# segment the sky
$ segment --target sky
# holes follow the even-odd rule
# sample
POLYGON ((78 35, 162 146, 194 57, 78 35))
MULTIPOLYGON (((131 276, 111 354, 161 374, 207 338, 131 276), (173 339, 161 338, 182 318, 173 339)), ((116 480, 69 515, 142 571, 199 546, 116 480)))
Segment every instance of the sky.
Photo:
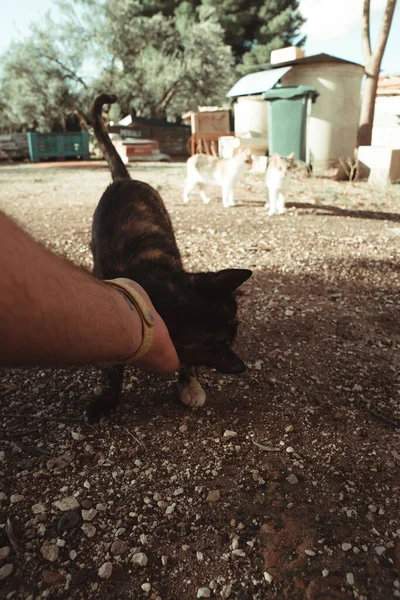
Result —
MULTIPOLYGON (((303 30, 307 35, 307 40, 305 48, 306 56, 323 52, 359 63, 363 62, 361 39, 361 20, 363 0, 300 0, 300 8, 307 21, 303 30)), ((0 55, 6 50, 12 39, 21 39, 29 34, 29 26, 31 22, 35 21, 49 9, 56 15, 57 10, 55 0, 0 0, 1 13, 0 26, 0 55)), ((391 30, 382 63, 382 72, 388 74, 400 73, 400 2, 396 8, 391 30)), ((377 35, 386 0, 371 0, 371 38, 373 44, 377 35)))

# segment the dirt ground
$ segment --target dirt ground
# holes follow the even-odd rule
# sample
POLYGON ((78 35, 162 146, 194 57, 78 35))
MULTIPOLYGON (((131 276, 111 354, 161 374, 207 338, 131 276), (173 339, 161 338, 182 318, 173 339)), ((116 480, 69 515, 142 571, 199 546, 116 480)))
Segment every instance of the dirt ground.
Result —
MULTIPOLYGON (((196 195, 189 205, 181 205, 184 163, 132 165, 132 175, 158 188, 169 209, 186 268, 193 271, 242 266, 255 271, 239 298, 241 323, 236 349, 249 368, 243 376, 225 376, 204 368, 200 376, 209 396, 204 408, 192 410, 178 403, 174 377, 151 376, 131 369, 126 373, 123 407, 110 421, 92 428, 83 424, 81 414, 99 380, 98 369, 0 369, 0 580, 1 598, 192 600, 196 598, 336 600, 350 598, 385 600, 400 596, 400 526, 398 516, 400 406, 399 356, 400 344, 400 185, 376 190, 365 184, 337 183, 327 177, 295 178, 291 184, 287 214, 270 218, 264 207, 263 175, 248 174, 236 193, 237 207, 222 209, 217 188, 208 207, 196 195)), ((52 250, 90 268, 89 237, 93 210, 110 177, 107 168, 77 168, 72 162, 69 167, 1 166, 0 171, 0 206, 52 250)))

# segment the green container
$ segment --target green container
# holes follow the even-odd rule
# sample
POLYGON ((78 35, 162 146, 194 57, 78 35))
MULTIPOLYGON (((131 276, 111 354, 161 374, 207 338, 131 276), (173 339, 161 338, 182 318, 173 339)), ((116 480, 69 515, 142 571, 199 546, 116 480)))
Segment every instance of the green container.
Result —
POLYGON ((268 101, 268 133, 269 155, 276 153, 282 156, 286 156, 294 152, 295 156, 295 160, 307 161, 306 131, 307 113, 307 108, 309 101, 314 102, 319 94, 314 88, 300 85, 301 86, 287 86, 274 88, 262 94, 262 98, 268 101))
POLYGON ((28 133, 28 142, 30 158, 31 162, 38 162, 41 160, 56 159, 79 158, 87 160, 90 159, 89 146, 89 132, 48 133, 38 133, 28 133))

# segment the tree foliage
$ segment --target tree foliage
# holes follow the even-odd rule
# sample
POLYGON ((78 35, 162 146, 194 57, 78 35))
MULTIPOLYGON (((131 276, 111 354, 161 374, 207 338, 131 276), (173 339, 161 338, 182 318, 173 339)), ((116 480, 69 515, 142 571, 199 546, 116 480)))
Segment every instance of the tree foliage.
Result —
POLYGON ((299 0, 221 0, 217 3, 211 0, 59 0, 59 15, 55 23, 48 15, 45 22, 35 25, 32 36, 23 42, 12 44, 2 60, 2 68, 0 124, 6 119, 9 125, 45 129, 65 124, 65 116, 76 107, 85 110, 97 91, 109 90, 118 95, 119 107, 113 109, 125 114, 133 110, 140 116, 172 119, 189 109, 194 109, 200 104, 214 104, 223 102, 227 90, 242 71, 269 60, 270 51, 293 42, 303 21, 298 9, 299 0))

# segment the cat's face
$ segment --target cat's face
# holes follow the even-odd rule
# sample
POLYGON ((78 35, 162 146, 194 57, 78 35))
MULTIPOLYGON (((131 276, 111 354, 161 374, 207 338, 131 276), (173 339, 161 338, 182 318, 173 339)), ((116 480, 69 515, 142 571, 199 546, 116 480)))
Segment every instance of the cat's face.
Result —
POLYGON ((215 273, 207 273, 191 275, 190 288, 190 294, 184 299, 177 302, 176 324, 175 331, 170 331, 181 362, 188 365, 212 367, 223 373, 236 374, 244 372, 246 367, 239 357, 232 351, 231 346, 235 338, 238 324, 236 316, 237 306, 233 292, 252 275, 252 271, 241 269, 228 269, 215 273))
POLYGON ((245 149, 238 149, 236 152, 235 157, 239 157, 240 160, 245 164, 246 164, 249 169, 252 167, 253 163, 253 158, 251 152, 252 151, 249 148, 245 149))
POLYGON ((275 168, 283 175, 284 175, 293 169, 294 165, 294 153, 289 154, 287 157, 283 157, 276 153, 272 157, 271 161, 275 168))

